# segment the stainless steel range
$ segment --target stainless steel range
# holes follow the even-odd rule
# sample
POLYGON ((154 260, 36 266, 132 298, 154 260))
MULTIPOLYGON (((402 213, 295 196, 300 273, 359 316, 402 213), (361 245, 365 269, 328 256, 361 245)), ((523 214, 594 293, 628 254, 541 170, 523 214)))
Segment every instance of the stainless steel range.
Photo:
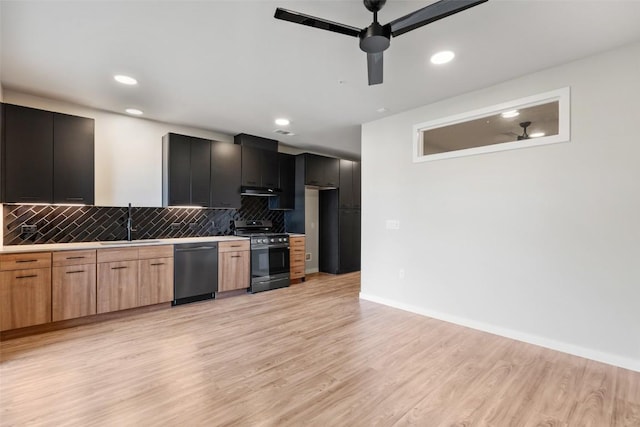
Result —
POLYGON ((249 220, 247 221, 234 221, 234 234, 239 236, 250 237, 251 261, 251 284, 250 289, 252 293, 285 287, 290 285, 289 238, 287 234, 272 232, 273 222, 269 220, 249 220))

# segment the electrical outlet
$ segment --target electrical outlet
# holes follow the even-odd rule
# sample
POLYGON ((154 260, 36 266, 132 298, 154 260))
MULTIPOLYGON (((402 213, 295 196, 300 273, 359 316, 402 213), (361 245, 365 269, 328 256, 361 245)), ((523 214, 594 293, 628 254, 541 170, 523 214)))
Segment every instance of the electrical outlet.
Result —
POLYGON ((29 234, 37 232, 37 225, 29 225, 23 224, 21 227, 21 232, 24 234, 29 234))
POLYGON ((310 253, 305 253, 305 261, 311 261, 312 259, 312 254, 310 253))
POLYGON ((175 231, 175 230, 179 230, 181 228, 181 224, 179 223, 171 223, 170 228, 170 230, 175 231))

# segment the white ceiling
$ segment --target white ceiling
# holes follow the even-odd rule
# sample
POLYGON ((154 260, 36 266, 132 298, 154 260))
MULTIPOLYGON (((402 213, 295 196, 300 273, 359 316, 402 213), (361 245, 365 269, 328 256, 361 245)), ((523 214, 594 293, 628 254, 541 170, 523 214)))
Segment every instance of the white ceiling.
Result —
MULTIPOLYGON (((359 27, 366 27, 373 19, 360 0, 276 1, 51 1, 1 1, 1 55, 0 76, 4 88, 18 90, 116 112, 132 107, 143 109, 147 118, 234 134, 242 132, 269 137, 300 148, 356 158, 360 155, 360 124, 615 47, 640 39, 640 1, 601 0, 597 1, 494 0, 395 38, 385 53, 384 84, 368 87, 365 54, 358 49, 358 39, 273 19, 273 13, 278 6, 359 27), (444 48, 454 50, 458 56, 452 63, 439 67, 429 64, 429 55, 444 48), (136 87, 124 87, 111 80, 114 73, 132 74, 141 83, 136 87), (276 135, 275 117, 290 117, 292 137, 276 135), (386 113, 376 112, 384 106, 386 113)), ((432 2, 390 0, 378 16, 383 24, 432 2)))

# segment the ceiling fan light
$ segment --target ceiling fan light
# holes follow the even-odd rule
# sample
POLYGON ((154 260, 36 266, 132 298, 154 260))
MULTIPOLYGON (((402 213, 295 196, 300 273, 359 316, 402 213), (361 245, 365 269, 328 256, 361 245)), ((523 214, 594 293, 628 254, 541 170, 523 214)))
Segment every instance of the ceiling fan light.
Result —
POLYGON ((430 59, 431 63, 438 65, 444 64, 449 62, 454 59, 455 55, 456 54, 452 51, 442 51, 436 53, 432 55, 430 59))
POLYGON ((512 110, 504 112, 501 114, 502 118, 511 118, 516 117, 520 114, 518 110, 512 110))

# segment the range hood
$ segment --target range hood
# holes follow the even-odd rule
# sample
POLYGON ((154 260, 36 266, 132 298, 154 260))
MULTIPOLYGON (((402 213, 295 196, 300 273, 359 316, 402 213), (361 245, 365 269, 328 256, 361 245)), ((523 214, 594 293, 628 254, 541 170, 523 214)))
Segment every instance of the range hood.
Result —
POLYGON ((249 186, 241 186, 241 195, 252 196, 256 196, 269 197, 278 196, 282 189, 276 188, 259 187, 249 186))

